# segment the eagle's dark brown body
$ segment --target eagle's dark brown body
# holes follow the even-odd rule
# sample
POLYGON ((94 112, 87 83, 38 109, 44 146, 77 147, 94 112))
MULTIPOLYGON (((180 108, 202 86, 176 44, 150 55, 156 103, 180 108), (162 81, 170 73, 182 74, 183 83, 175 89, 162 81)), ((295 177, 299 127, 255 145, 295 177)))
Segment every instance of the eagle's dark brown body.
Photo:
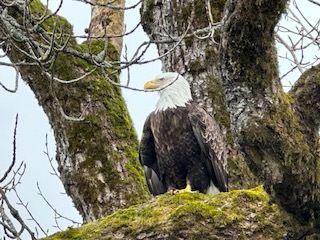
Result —
POLYGON ((144 126, 142 139, 140 146, 140 160, 145 169, 145 174, 149 189, 153 195, 157 195, 172 189, 181 189, 185 188, 188 180, 193 191, 207 192, 211 182, 221 191, 227 191, 227 181, 224 166, 225 157, 224 149, 215 148, 214 144, 219 147, 222 145, 220 139, 215 139, 215 133, 211 133, 205 132, 210 130, 217 131, 221 131, 210 115, 194 103, 190 103, 185 107, 168 108, 164 111, 152 112, 147 119, 144 126), (218 154, 217 149, 220 151, 218 154))

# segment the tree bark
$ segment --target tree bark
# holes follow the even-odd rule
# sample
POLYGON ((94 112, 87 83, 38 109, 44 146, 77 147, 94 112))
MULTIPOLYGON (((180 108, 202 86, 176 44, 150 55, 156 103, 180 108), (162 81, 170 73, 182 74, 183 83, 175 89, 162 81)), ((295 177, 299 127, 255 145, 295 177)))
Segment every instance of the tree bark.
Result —
POLYGON ((226 141, 233 146, 229 156, 228 168, 232 187, 238 188, 250 186, 262 182, 270 194, 288 211, 295 214, 299 219, 309 221, 318 220, 319 191, 318 140, 319 118, 319 88, 318 71, 314 70, 306 73, 289 94, 284 93, 279 80, 277 60, 274 37, 274 28, 287 6, 287 0, 277 1, 205 1, 163 1, 144 0, 141 13, 143 25, 151 40, 156 43, 164 71, 173 70, 182 73, 191 83, 194 96, 215 118, 226 130, 226 141), (214 32, 213 37, 199 38, 195 36, 204 35, 208 26, 212 29, 213 23, 220 21, 221 27, 214 32), (180 45, 173 48, 180 41, 180 45), (253 173, 259 180, 252 176, 253 173), (212 16, 211 21, 209 11, 212 16))
MULTIPOLYGON (((248 0, 210 1, 210 6, 200 1, 144 0, 142 8, 142 18, 144 29, 157 45, 165 71, 179 71, 190 81, 196 101, 210 112, 225 130, 225 138, 230 147, 229 162, 229 177, 233 188, 252 186, 261 181, 273 198, 286 210, 304 222, 310 222, 319 227, 319 113, 319 66, 307 71, 298 81, 289 94, 284 93, 279 82, 273 30, 287 4, 286 0, 258 1, 248 0), (216 32, 212 33, 215 22, 220 22, 216 32)), ((122 43, 109 38, 108 34, 119 34, 122 30, 122 11, 118 15, 103 11, 98 8, 94 9, 90 33, 95 38, 102 30, 104 39, 97 38, 79 45, 71 36, 66 48, 48 51, 41 44, 51 44, 43 36, 43 31, 56 33, 62 46, 72 32, 72 28, 65 19, 54 16, 35 25, 44 11, 43 5, 37 0, 31 2, 32 19, 26 16, 25 1, 19 0, 8 6, 0 2, 0 37, 11 61, 18 67, 22 77, 30 87, 47 115, 54 132, 57 145, 57 159, 63 183, 85 221, 91 221, 126 206, 146 200, 149 196, 146 192, 143 175, 137 160, 137 139, 126 107, 119 88, 105 79, 105 74, 114 81, 118 82, 117 64, 122 43), (94 68, 94 60, 96 65, 102 64, 98 71, 75 83, 70 82, 94 68), (100 59, 107 53, 107 64, 100 59), (63 83, 54 78, 64 79, 67 83, 63 83), (119 31, 113 29, 119 22, 119 31), (84 119, 78 118, 83 113, 84 119), (55 60, 50 63, 47 58, 55 60)), ((227 226, 234 227, 238 218, 244 219, 251 218, 251 213, 260 214, 259 205, 268 213, 272 210, 268 197, 255 194, 250 191, 237 195, 242 202, 228 202, 228 197, 232 200, 233 192, 212 197, 196 194, 190 197, 197 202, 177 210, 186 195, 164 196, 145 205, 129 208, 109 217, 108 226, 113 229, 103 232, 114 236, 150 238, 163 236, 163 228, 174 226, 165 237, 170 238, 177 231, 183 238, 189 236, 204 237, 199 229, 205 225, 204 231, 216 229, 214 224, 217 219, 228 220, 227 226), (216 215, 217 211, 224 214, 226 208, 238 209, 248 203, 248 212, 235 215, 216 215), (175 201, 165 221, 160 223, 156 220, 166 205, 170 205, 175 201), (126 226, 144 228, 136 234, 125 232, 126 226), (188 232, 185 228, 190 220, 198 224, 188 232), (151 228, 158 232, 154 235, 148 235, 151 228), (213 208, 207 207, 208 202, 215 204, 213 208), (207 227, 208 221, 212 221, 211 229, 207 227), (178 220, 176 225, 169 225, 178 220)), ((251 219, 249 233, 255 239, 254 223, 268 216, 251 219)), ((280 210, 276 210, 272 222, 277 229, 287 227, 277 222, 280 210)), ((240 233, 247 222, 240 223, 231 236, 240 233)), ((214 233, 225 238, 226 225, 222 222, 222 230, 214 233)))
POLYGON ((219 67, 219 46, 220 38, 218 26, 215 33, 210 26, 220 25, 220 21, 222 17, 225 3, 225 0, 217 1, 210 1, 211 5, 207 5, 204 1, 195 1, 191 0, 183 1, 173 1, 165 0, 161 1, 145 0, 142 5, 141 12, 142 24, 145 31, 149 36, 151 40, 156 43, 162 64, 163 71, 176 71, 183 75, 190 83, 192 88, 193 98, 211 114, 212 114, 223 130, 226 143, 229 147, 228 167, 229 177, 229 188, 235 188, 252 187, 258 185, 258 180, 252 174, 243 158, 234 143, 230 127, 230 118, 225 105, 225 97, 219 67))
POLYGON ((120 0, 112 1, 111 3, 107 0, 92 0, 91 16, 91 20, 89 30, 89 35, 88 39, 100 37, 105 37, 105 36, 109 37, 113 36, 111 39, 113 44, 119 53, 121 53, 123 38, 122 36, 124 27, 124 14, 125 0, 120 0))
POLYGON ((294 108, 297 112, 300 120, 303 124, 306 131, 306 134, 310 137, 310 141, 317 143, 318 137, 319 135, 320 117, 320 65, 317 65, 304 73, 300 78, 295 84, 291 90, 289 94, 293 97, 293 104, 294 108))
MULTIPOLYGON (((0 3, 0 7, 2 12, 0 37, 7 38, 6 45, 10 49, 7 54, 13 64, 24 62, 36 65, 19 65, 19 70, 23 79, 31 88, 47 116, 53 129, 57 147, 56 158, 64 187, 86 223, 111 213, 120 208, 143 201, 148 197, 144 183, 143 174, 137 159, 137 151, 138 141, 120 89, 107 81, 102 73, 96 72, 76 83, 62 83, 55 80, 45 72, 47 65, 41 64, 22 52, 22 50, 29 51, 28 47, 41 39, 41 30, 51 31, 56 23, 56 34, 72 34, 72 27, 65 19, 54 16, 43 22, 34 31, 24 32, 25 26, 32 26, 33 22, 24 15, 24 0, 7 7, 0 3), (71 120, 69 118, 78 118, 82 113, 85 119, 71 120)), ((71 37, 64 51, 54 51, 47 54, 55 54, 52 70, 53 76, 67 81, 78 77, 95 67, 88 61, 64 52, 71 52, 70 49, 79 50, 84 54, 95 56, 99 56, 107 45, 107 58, 109 62, 116 62, 119 58, 120 43, 114 46, 112 42, 98 39, 79 44, 71 37)), ((45 12, 45 7, 37 0, 33 0, 29 6, 34 20, 45 12)), ((112 16, 116 17, 116 22, 122 21, 123 12, 117 10, 112 16), (119 11, 120 16, 116 16, 119 11)), ((108 76, 117 83, 119 76, 117 72, 108 76)), ((68 39, 62 35, 62 41, 68 39)), ((119 29, 124 25, 119 24, 119 29)), ((110 68, 105 70, 111 72, 110 68)))
MULTIPOLYGON (((226 96, 227 105, 230 112, 232 129, 236 140, 245 156, 245 158, 252 170, 263 181, 266 188, 269 192, 286 210, 295 214, 300 220, 309 221, 319 221, 319 198, 318 163, 317 148, 313 137, 306 133, 306 127, 300 120, 289 96, 283 92, 279 81, 274 40, 274 28, 287 6, 287 0, 281 1, 227 1, 223 22, 221 48, 221 70, 226 96)), ((294 92, 299 92, 297 84, 294 92)), ((315 101, 311 99, 315 96, 309 95, 311 101, 315 101)), ((299 100, 299 94, 295 95, 299 100)), ((309 107, 304 104, 305 109, 309 107)))

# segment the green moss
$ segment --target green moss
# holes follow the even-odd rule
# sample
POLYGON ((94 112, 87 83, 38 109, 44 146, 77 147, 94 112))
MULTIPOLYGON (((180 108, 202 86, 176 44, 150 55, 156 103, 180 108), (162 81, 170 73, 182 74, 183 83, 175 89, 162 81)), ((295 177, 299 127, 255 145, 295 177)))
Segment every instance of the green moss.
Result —
POLYGON ((230 79, 233 79, 233 85, 237 84, 241 87, 245 86, 256 96, 268 94, 273 91, 275 84, 279 88, 278 75, 278 66, 276 56, 276 51, 274 41, 274 28, 280 18, 281 14, 286 8, 287 0, 282 0, 271 3, 267 1, 236 2, 236 7, 232 8, 233 13, 230 13, 230 20, 226 22, 230 25, 224 27, 228 31, 223 33, 224 37, 228 43, 223 51, 224 55, 222 60, 227 70, 232 76, 229 75, 230 79))
MULTIPOLYGON (((89 176, 102 174, 111 191, 115 193, 122 190, 122 186, 136 183, 136 193, 127 192, 126 197, 128 203, 137 203, 148 197, 143 177, 143 173, 137 159, 138 142, 132 122, 119 88, 113 85, 106 79, 102 78, 99 72, 95 73, 80 81, 72 84, 61 84, 54 81, 52 86, 56 96, 59 100, 60 104, 64 111, 69 116, 79 116, 85 107, 83 104, 83 98, 89 94, 90 98, 89 108, 93 108, 83 121, 66 123, 68 130, 66 132, 69 142, 69 152, 74 162, 78 154, 84 154, 87 158, 80 161, 79 170, 72 175, 73 182, 81 182, 82 186, 79 190, 82 195, 86 197, 86 201, 94 203, 101 192, 104 191, 105 184, 97 180, 91 182, 82 180, 85 175, 89 176), (127 176, 123 181, 117 171, 116 165, 118 161, 122 161, 126 157, 127 176), (117 143, 116 147, 107 145, 111 141, 117 143), (104 167, 99 167, 98 161, 104 167)), ((90 71, 93 67, 90 63, 83 59, 79 58, 63 53, 59 53, 54 63, 54 71, 60 79, 67 80, 71 80, 81 76, 84 71, 90 71)), ((69 43, 76 50, 93 55, 99 54, 105 47, 104 41, 100 40, 92 40, 81 44, 69 43)), ((119 53, 110 41, 107 46, 106 56, 108 61, 118 65, 119 53)), ((47 19, 41 26, 47 31, 51 31, 53 24, 58 23, 60 28, 64 26, 64 19, 57 16, 56 17, 47 19)), ((45 8, 38 0, 34 0, 31 5, 34 15, 40 16, 44 12, 45 8)), ((118 82, 118 72, 111 69, 106 69, 110 74, 109 76, 113 81, 118 82)), ((63 30, 71 33, 71 28, 67 27, 63 30)), ((93 212, 95 207, 92 204, 93 212)))
MULTIPOLYGON (((181 2, 181 1, 174 0, 170 2, 173 15, 178 19, 177 24, 177 28, 178 32, 182 34, 186 29, 191 19, 191 16, 194 16, 191 25, 192 29, 196 30, 207 27, 209 23, 207 10, 206 9, 206 4, 202 1, 181 2)), ((143 6, 141 9, 141 18, 145 32, 149 34, 153 33, 151 28, 154 22, 153 17, 153 11, 155 7, 155 2, 151 0, 146 0, 148 1, 143 1, 143 6)), ((223 11, 226 0, 221 0, 217 1, 210 1, 211 7, 211 11, 214 23, 220 21, 223 11)), ((186 40, 192 41, 190 37, 186 40)))
POLYGON ((291 94, 294 100, 294 104, 296 109, 300 116, 301 120, 304 124, 305 131, 310 140, 315 142, 318 137, 318 132, 320 124, 320 64, 306 71, 302 75, 296 83, 291 91, 291 94))
MULTIPOLYGON (((95 55, 99 54, 99 53, 105 49, 105 42, 106 41, 97 39, 95 40, 86 41, 78 45, 77 44, 77 49, 83 52, 88 53, 95 55)), ((118 51, 115 47, 111 42, 108 42, 107 48, 106 51, 107 60, 111 61, 109 62, 114 62, 119 60, 120 55, 118 51)))
MULTIPOLYGON (((174 14, 176 19, 180 19, 177 22, 177 28, 178 32, 182 34, 187 28, 190 23, 191 19, 192 19, 191 27, 195 30, 203 29, 209 25, 209 21, 207 9, 207 5, 202 1, 182 2, 174 0, 172 3, 173 14, 174 14)), ((219 1, 210 1, 211 7, 211 12, 213 21, 216 22, 220 21, 226 0, 221 0, 219 1)))
MULTIPOLYGON (((81 164, 81 167, 95 176, 101 172, 111 191, 116 192, 121 191, 124 186, 136 183, 135 192, 124 193, 127 199, 131 204, 140 202, 148 197, 146 189, 142 170, 138 160, 138 143, 134 128, 123 98, 122 98, 120 89, 104 79, 96 78, 80 84, 91 93, 91 101, 99 105, 102 104, 104 111, 108 114, 107 118, 103 116, 99 112, 87 115, 84 121, 72 124, 69 131, 70 147, 70 152, 76 156, 77 152, 85 153, 87 157, 81 164), (116 165, 118 161, 123 161, 123 158, 129 159, 125 165, 127 172, 127 177, 121 181, 116 165), (117 139, 117 144, 116 148, 107 145, 109 141, 108 136, 112 138, 111 140, 117 139), (109 130, 109 134, 100 134, 105 125, 107 125, 109 130), (96 167, 96 161, 102 162, 103 168, 96 167), (81 141, 81 139, 86 139, 86 141, 81 141)), ((100 192, 105 186, 101 185, 91 186, 87 185, 79 191, 90 191, 83 194, 89 196, 93 199, 97 197, 100 192)), ((73 177, 80 178, 84 175, 81 171, 73 177)), ((81 96, 76 95, 76 99, 81 96)))
MULTIPOLYGON (((56 15, 51 15, 52 13, 50 10, 46 9, 46 7, 42 4, 40 0, 32 0, 31 2, 30 0, 29 8, 33 16, 38 19, 44 17, 45 15, 45 20, 43 21, 39 27, 43 28, 43 30, 49 33, 52 33, 55 26, 55 30, 56 34, 62 34, 60 39, 56 37, 56 41, 61 41, 62 46, 64 42, 68 39, 67 35, 73 35, 73 27, 64 17, 56 15)), ((70 38, 70 42, 75 43, 75 40, 72 38, 70 38)))
POLYGON ((155 6, 154 5, 154 1, 152 0, 146 0, 142 2, 143 4, 143 5, 140 10, 141 18, 142 23, 143 21, 143 25, 142 25, 144 30, 147 34, 151 34, 152 32, 152 31, 151 27, 150 27, 153 22, 153 11, 155 6))
MULTIPOLYGON (((302 221, 308 221, 311 217, 310 210, 310 205, 304 203, 306 202, 291 199, 300 199, 302 194, 311 197, 320 193, 313 186, 317 186, 316 177, 318 165, 317 162, 317 155, 310 146, 312 146, 303 131, 303 126, 290 103, 292 101, 291 97, 282 92, 278 97, 278 103, 271 108, 269 113, 265 115, 263 119, 251 120, 247 127, 243 129, 240 135, 239 140, 240 145, 243 146, 244 153, 251 170, 262 180, 269 191, 273 193, 273 197, 278 201, 282 203, 282 206, 288 211, 295 214, 302 221)), ((318 206, 317 202, 313 203, 318 206)), ((315 200, 308 200, 311 202, 315 200)))
POLYGON ((49 240, 71 240, 76 239, 80 240, 84 239, 88 240, 99 239, 113 239, 117 236, 121 236, 125 239, 135 239, 149 234, 153 237, 159 236, 176 237, 191 239, 201 239, 202 236, 206 239, 225 239, 233 239, 232 237, 236 236, 240 239, 282 239, 294 222, 276 205, 272 203, 262 187, 248 190, 237 190, 226 193, 214 195, 206 195, 198 193, 179 193, 174 195, 170 194, 163 195, 156 198, 147 203, 120 210, 113 214, 104 218, 97 222, 88 224, 76 229, 70 229, 64 232, 59 233, 44 239, 49 240))
MULTIPOLYGON (((279 103, 271 109, 270 114, 259 123, 258 127, 251 126, 253 127, 246 134, 249 140, 251 138, 259 148, 264 149, 264 151, 270 151, 272 155, 277 155, 275 158, 282 161, 283 165, 291 166, 293 162, 299 163, 299 157, 308 156, 310 151, 304 134, 303 133, 301 125, 290 104, 292 102, 292 98, 287 94, 283 93, 279 99, 279 103), (296 153, 300 151, 300 155, 296 153), (289 142, 288 139, 292 139, 289 142)), ((291 169, 294 171, 300 171, 300 164, 294 164, 295 168, 291 169)))
MULTIPOLYGON (((83 205, 90 206, 90 217, 95 218, 111 212, 118 208, 135 203, 141 202, 148 197, 143 178, 143 174, 137 158, 138 142, 129 114, 119 88, 110 83, 101 72, 97 71, 84 79, 75 83, 63 84, 48 78, 39 66, 22 66, 20 70, 21 74, 34 92, 41 105, 48 116, 50 123, 53 127, 58 149, 57 159, 63 165, 67 159, 68 166, 59 167, 62 177, 66 179, 66 190, 68 194, 72 194, 73 201, 77 208, 85 216, 83 205), (84 121, 70 121, 63 116, 59 110, 63 110, 66 115, 77 118, 83 113, 84 121), (106 189, 110 190, 110 200, 101 194, 106 193, 106 189), (124 172, 118 173, 119 166, 124 167, 124 172), (74 195, 71 188, 75 188, 79 191, 74 195), (125 189, 134 189, 134 192, 123 190, 125 189), (101 198, 108 199, 101 203, 101 198)), ((55 76, 65 80, 78 78, 94 67, 88 62, 80 58, 59 52, 52 69, 55 76)), ((68 46, 84 53, 99 54, 105 47, 101 41, 95 41, 78 44, 72 39, 68 42, 68 46)), ((38 31, 52 31, 52 26, 56 21, 59 26, 56 33, 71 33, 71 25, 64 25, 65 19, 56 16, 54 20, 49 18, 40 25, 38 31), (63 27, 63 31, 58 30, 63 27)), ((39 0, 32 0, 30 7, 34 17, 44 14, 44 7, 39 0)), ((119 54, 110 42, 107 47, 107 59, 118 65, 119 54)), ((28 61, 21 52, 14 48, 8 54, 14 62, 28 61)), ((104 69, 110 74, 110 78, 117 82, 119 74, 115 69, 104 69)), ((19 12, 15 11, 17 21, 22 23, 23 19, 19 12)), ((26 48, 24 42, 20 43, 22 49, 26 48)), ((70 234, 75 233, 70 230, 70 234)))

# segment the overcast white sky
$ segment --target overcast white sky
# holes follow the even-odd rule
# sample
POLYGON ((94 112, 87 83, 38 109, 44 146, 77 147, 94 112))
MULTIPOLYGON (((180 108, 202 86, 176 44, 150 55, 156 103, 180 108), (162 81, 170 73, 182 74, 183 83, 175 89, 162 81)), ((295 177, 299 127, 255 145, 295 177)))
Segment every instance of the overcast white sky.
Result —
MULTIPOLYGON (((0 150, 1 154, 0 165, 0 177, 10 163, 12 155, 12 139, 15 115, 19 112, 19 121, 17 139, 17 163, 24 161, 27 165, 25 176, 23 178, 23 183, 17 188, 24 202, 29 202, 29 206, 32 212, 45 229, 50 229, 50 234, 58 230, 54 227, 54 214, 46 205, 37 194, 36 182, 39 182, 45 195, 60 212, 76 220, 81 221, 75 209, 72 208, 72 202, 67 196, 59 193, 64 192, 62 185, 55 176, 50 175, 50 165, 43 152, 45 149, 45 137, 47 133, 49 137, 49 144, 51 156, 54 158, 55 150, 55 145, 52 131, 48 123, 47 117, 39 106, 32 92, 24 82, 20 79, 18 92, 14 94, 9 93, 0 88, 0 150)), ((143 93, 122 89, 123 93, 138 133, 140 135, 143 124, 146 117, 154 108, 157 97, 155 93, 143 93)), ((90 13, 90 6, 76 1, 64 1, 60 14, 68 18, 69 21, 74 24, 75 34, 83 35, 85 29, 88 25, 90 13)), ((161 71, 161 67, 159 62, 155 62, 144 66, 137 66, 131 69, 131 86, 142 88, 144 82, 153 77, 161 71)), ((132 52, 139 44, 147 39, 141 28, 125 39, 125 43, 132 52)), ((127 30, 132 28, 139 22, 139 9, 126 11, 126 18, 127 30)), ((6 68, 0 67, 0 81, 9 86, 13 86, 14 78, 13 72, 6 68)), ((317 9, 312 5, 308 4, 306 0, 301 0, 301 6, 308 10, 308 17, 314 21, 318 21, 317 9)), ((146 58, 152 58, 157 55, 154 47, 146 54, 146 58)), ((281 61, 280 68, 283 72, 288 67, 285 62, 281 61)), ((296 79, 299 73, 294 74, 288 79, 296 79)), ((61 224, 65 229, 69 223, 62 222, 61 224)), ((0 229, 0 240, 3 235, 2 229, 0 229)), ((137 1, 127 1, 131 4, 137 1)), ((14 196, 11 197, 15 203, 14 196)), ((288 81, 284 84, 288 85, 288 81)), ((20 211, 24 215, 24 211, 20 211)), ((126 76, 124 73, 124 80, 126 76)))

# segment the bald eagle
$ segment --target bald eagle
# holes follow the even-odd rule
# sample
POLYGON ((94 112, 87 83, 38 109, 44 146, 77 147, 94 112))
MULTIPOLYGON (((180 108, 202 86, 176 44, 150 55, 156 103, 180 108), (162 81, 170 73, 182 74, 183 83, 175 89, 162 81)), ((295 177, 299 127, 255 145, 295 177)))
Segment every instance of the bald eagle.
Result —
POLYGON ((160 98, 157 103, 156 108, 146 119, 143 129, 139 152, 139 159, 144 168, 144 172, 149 190, 154 195, 158 195, 170 191, 185 189, 207 193, 215 193, 228 190, 226 173, 225 169, 226 159, 226 149, 220 133, 220 128, 213 118, 202 108, 193 102, 189 84, 186 79, 179 74, 174 72, 167 72, 159 75, 153 80, 145 83, 144 89, 150 89, 159 90, 160 98))

